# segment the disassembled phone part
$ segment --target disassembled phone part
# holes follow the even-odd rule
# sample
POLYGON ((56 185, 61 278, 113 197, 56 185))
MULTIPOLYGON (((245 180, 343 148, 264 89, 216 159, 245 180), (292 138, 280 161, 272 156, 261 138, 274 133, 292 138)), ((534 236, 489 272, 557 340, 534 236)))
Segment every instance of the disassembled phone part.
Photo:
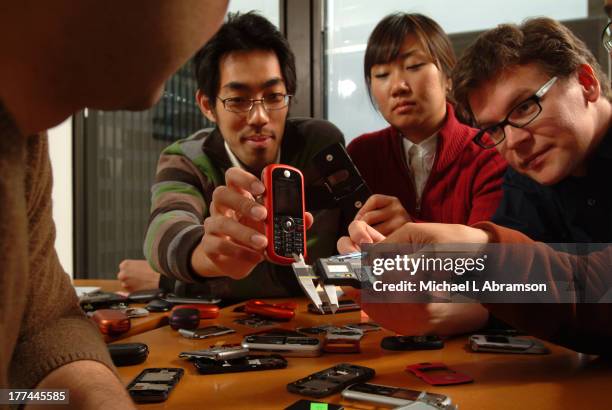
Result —
POLYGON ((306 264, 302 255, 294 255, 295 262, 292 265, 293 270, 300 285, 313 304, 321 313, 325 313, 324 306, 328 306, 333 314, 338 310, 339 306, 336 290, 336 286, 349 286, 355 288, 361 288, 361 284, 363 280, 369 280, 369 276, 366 271, 361 268, 361 253, 357 252, 349 254, 317 259, 313 266, 306 264), (317 285, 321 285, 322 291, 320 294, 317 290, 317 285))

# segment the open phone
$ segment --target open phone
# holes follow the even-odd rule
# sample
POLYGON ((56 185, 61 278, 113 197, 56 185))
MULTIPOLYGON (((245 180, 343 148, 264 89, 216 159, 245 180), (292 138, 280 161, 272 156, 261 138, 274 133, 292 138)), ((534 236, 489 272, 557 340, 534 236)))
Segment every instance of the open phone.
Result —
POLYGON ((161 402, 167 400, 169 394, 180 380, 184 374, 184 370, 180 368, 149 368, 143 370, 127 387, 128 392, 135 402, 140 403, 161 402))
POLYGON ((472 335, 469 340, 471 349, 476 352, 520 353, 527 354, 545 354, 549 353, 549 349, 537 340, 529 338, 510 337, 501 335, 472 335))
POLYGON ((316 398, 328 396, 337 393, 352 384, 362 382, 369 380, 375 376, 375 370, 367 367, 345 363, 341 363, 332 367, 312 374, 304 378, 291 383, 286 386, 289 392, 316 398))
POLYGON ((450 385, 468 383, 473 382, 473 378, 468 375, 459 372, 449 368, 444 364, 439 362, 433 363, 424 362, 407 366, 406 370, 412 373, 430 385, 450 385))
POLYGON ((409 404, 416 401, 424 402, 436 408, 445 409, 451 404, 451 399, 447 396, 439 394, 413 390, 390 386, 366 383, 358 383, 348 387, 342 391, 342 397, 351 400, 364 401, 377 404, 392 406, 401 406, 409 404))
POLYGON ((266 251, 268 258, 273 262, 280 264, 290 264, 294 262, 293 254, 306 256, 305 202, 304 191, 304 178, 301 172, 296 168, 281 164, 272 164, 265 167, 262 172, 262 180, 265 186, 264 204, 267 209, 267 217, 265 227, 268 244, 266 251))
POLYGON ((242 346, 248 349, 264 351, 280 354, 284 356, 307 357, 315 357, 321 355, 321 343, 319 339, 312 337, 296 337, 280 335, 251 335, 244 338, 242 346))
POLYGON ((187 338, 194 339, 203 339, 228 334, 235 333, 235 330, 227 327, 221 326, 213 325, 193 330, 185 329, 179 329, 178 333, 187 338))
POLYGON ((230 373, 250 371, 254 371, 280 369, 287 367, 287 361, 280 355, 273 354, 271 355, 251 356, 251 355, 239 358, 218 361, 213 359, 197 358, 194 361, 194 365, 200 374, 209 374, 230 373))

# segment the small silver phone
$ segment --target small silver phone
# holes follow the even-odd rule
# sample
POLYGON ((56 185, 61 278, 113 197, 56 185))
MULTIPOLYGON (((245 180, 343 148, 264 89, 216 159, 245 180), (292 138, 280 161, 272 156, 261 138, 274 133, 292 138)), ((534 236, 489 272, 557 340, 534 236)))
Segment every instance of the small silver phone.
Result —
POLYGON ((540 341, 530 338, 511 337, 500 335, 472 335, 469 340, 471 349, 476 352, 518 353, 529 354, 544 354, 549 353, 549 349, 540 341))
POLYGON ((276 335, 252 335, 247 336, 243 339, 242 346, 248 349, 263 351, 280 354, 284 356, 307 357, 315 357, 321 355, 321 343, 319 339, 312 337, 300 337, 276 335))
POLYGON ((390 386, 367 383, 359 383, 350 386, 341 392, 342 398, 353 400, 364 401, 377 404, 393 406, 404 406, 416 402, 423 403, 437 409, 453 409, 454 407, 451 403, 450 397, 440 394, 419 391, 390 386))

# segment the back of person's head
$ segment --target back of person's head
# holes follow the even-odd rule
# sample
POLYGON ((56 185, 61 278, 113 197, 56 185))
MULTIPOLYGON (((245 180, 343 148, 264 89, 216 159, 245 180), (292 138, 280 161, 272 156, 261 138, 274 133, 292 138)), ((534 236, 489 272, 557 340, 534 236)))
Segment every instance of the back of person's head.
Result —
POLYGON ((276 27, 262 16, 252 11, 247 13, 229 13, 226 21, 219 30, 194 56, 195 73, 199 89, 203 92, 210 101, 214 101, 218 95, 220 83, 220 63, 223 57, 233 52, 246 52, 258 50, 273 51, 278 59, 285 86, 289 94, 295 94, 297 85, 296 80, 295 58, 287 41, 276 27))
POLYGON ((369 37, 364 58, 364 75, 370 99, 372 99, 370 88, 371 82, 371 70, 374 65, 388 63, 398 58, 402 46, 408 36, 414 36, 428 57, 446 77, 450 78, 456 59, 450 40, 445 32, 435 21, 428 17, 420 14, 394 13, 383 18, 376 26, 369 37))
POLYGON ((578 38, 566 27, 560 23, 549 18, 535 18, 527 20, 522 25, 503 24, 480 35, 473 44, 468 47, 457 63, 452 77, 454 98, 457 104, 457 112, 461 119, 473 125, 475 121, 468 102, 469 94, 483 83, 494 78, 514 66, 535 63, 551 77, 567 78, 582 65, 587 64, 591 66, 599 82, 602 94, 606 99, 611 99, 612 93, 609 82, 597 61, 584 42, 578 38))

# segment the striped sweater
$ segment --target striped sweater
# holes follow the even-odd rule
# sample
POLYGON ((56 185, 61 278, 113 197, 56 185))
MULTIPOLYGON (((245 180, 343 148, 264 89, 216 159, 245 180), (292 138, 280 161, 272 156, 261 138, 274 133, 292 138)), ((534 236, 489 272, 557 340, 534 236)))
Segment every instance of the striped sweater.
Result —
MULTIPOLYGON (((227 169, 232 166, 224 146, 224 140, 216 127, 214 130, 202 130, 185 139, 176 142, 165 149, 159 159, 155 183, 152 188, 151 214, 144 244, 144 253, 151 266, 163 275, 190 284, 185 294, 219 298, 235 301, 256 297, 279 297, 300 294, 299 286, 288 268, 264 262, 260 263, 247 278, 236 280, 226 277, 203 278, 196 274, 190 266, 191 254, 204 235, 203 220, 209 216, 209 207, 215 187, 225 184, 224 176, 227 169)), ((301 118, 287 119, 281 147, 281 162, 302 169, 306 168, 315 154, 328 145, 343 141, 343 136, 337 128, 327 121, 301 118)), ((328 256, 335 253, 335 245, 340 229, 339 210, 321 210, 314 212, 315 222, 307 236, 308 253, 313 257, 328 256)), ((307 203, 313 202, 307 198, 307 203)))

